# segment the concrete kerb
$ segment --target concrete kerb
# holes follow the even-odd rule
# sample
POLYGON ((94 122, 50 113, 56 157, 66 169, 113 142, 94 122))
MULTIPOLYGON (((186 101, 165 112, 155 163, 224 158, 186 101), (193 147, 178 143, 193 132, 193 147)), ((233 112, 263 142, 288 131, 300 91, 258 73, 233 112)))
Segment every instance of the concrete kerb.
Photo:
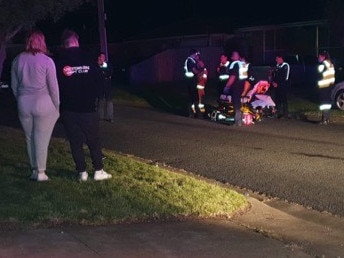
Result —
POLYGON ((323 213, 302 207, 302 206, 277 200, 259 200, 253 197, 247 197, 252 206, 251 210, 239 216, 235 216, 232 220, 241 225, 256 231, 268 237, 280 240, 291 245, 300 246, 308 253, 317 257, 341 257, 344 253, 344 219, 327 213, 323 213))

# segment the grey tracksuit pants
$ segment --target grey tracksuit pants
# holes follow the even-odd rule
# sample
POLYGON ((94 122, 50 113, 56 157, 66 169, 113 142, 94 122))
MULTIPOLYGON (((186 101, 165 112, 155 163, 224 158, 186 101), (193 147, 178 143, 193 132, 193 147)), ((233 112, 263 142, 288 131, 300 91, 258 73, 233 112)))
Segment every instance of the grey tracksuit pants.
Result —
POLYGON ((48 152, 48 147, 55 124, 59 116, 59 112, 53 104, 49 95, 45 94, 43 95, 24 95, 18 97, 18 111, 19 119, 23 128, 27 145, 27 150, 30 162, 31 169, 34 169, 40 171, 45 171, 46 167, 48 152))

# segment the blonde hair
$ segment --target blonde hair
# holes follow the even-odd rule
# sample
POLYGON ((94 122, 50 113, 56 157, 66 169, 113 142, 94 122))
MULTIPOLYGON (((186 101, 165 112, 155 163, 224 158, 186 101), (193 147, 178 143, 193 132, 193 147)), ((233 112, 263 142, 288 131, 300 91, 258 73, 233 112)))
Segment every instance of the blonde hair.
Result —
POLYGON ((44 34, 40 31, 32 31, 28 36, 26 40, 26 43, 25 50, 33 54, 42 53, 47 54, 47 48, 44 34))

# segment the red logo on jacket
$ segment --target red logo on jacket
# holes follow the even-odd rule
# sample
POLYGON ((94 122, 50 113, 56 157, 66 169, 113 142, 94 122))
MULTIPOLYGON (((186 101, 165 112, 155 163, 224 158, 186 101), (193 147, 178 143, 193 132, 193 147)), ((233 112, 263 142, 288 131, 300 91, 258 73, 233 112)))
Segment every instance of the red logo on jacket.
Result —
POLYGON ((74 72, 72 68, 73 67, 67 66, 66 65, 63 69, 63 73, 64 75, 69 77, 70 76, 71 76, 74 72))

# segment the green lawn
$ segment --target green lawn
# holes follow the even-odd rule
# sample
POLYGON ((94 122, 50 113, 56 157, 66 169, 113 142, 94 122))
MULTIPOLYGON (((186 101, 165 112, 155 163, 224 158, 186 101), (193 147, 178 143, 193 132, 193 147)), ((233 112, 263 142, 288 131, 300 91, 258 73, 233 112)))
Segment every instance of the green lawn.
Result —
POLYGON ((4 228, 43 227, 74 224, 93 225, 113 224, 127 222, 192 218, 229 217, 248 208, 249 204, 246 197, 220 184, 212 183, 180 172, 176 172, 153 164, 149 164, 132 157, 121 155, 112 151, 104 150, 105 158, 105 170, 113 175, 111 180, 79 182, 75 176, 74 165, 71 156, 68 143, 61 138, 53 138, 49 147, 48 168, 47 173, 50 178, 48 182, 36 182, 28 180, 30 174, 22 130, 4 126, 0 126, 0 140, 2 144, 2 150, 0 154, 0 174, 2 179, 0 183, 0 225, 4 228))

